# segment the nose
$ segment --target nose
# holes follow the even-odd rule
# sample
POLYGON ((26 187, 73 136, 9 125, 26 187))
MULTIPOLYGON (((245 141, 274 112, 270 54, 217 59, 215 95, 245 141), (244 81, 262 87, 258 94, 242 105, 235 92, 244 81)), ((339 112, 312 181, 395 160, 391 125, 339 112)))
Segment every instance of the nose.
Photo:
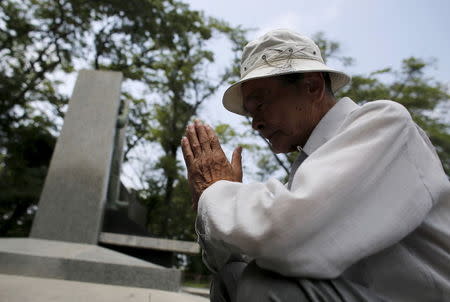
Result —
POLYGON ((260 119, 258 119, 254 118, 252 121, 252 128, 255 130, 260 131, 264 130, 265 126, 264 122, 260 119))

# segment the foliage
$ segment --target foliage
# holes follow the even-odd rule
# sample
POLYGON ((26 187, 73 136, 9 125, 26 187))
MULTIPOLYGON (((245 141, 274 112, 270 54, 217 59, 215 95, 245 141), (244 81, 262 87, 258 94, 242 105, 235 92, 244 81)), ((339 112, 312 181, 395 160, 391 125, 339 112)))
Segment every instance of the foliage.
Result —
MULTIPOLYGON (((161 54, 162 58, 160 62, 161 81, 153 83, 154 91, 160 95, 159 101, 153 105, 148 117, 151 121, 148 129, 136 134, 144 137, 147 150, 158 148, 161 152, 153 162, 149 169, 142 175, 148 185, 140 190, 140 196, 149 209, 149 230, 156 236, 188 240, 196 240, 193 228, 193 222, 195 218, 195 213, 190 207, 190 195, 184 172, 184 163, 180 162, 178 156, 181 139, 189 122, 197 113, 203 102, 216 92, 219 87, 228 80, 231 71, 227 70, 215 79, 209 73, 208 65, 214 61, 212 53, 204 48, 204 41, 190 35, 182 43, 178 43, 169 55, 161 54)), ((235 36, 231 38, 232 44, 239 29, 231 30, 229 26, 214 19, 209 19, 209 27, 235 36)))
POLYGON ((1 193, 0 196, 0 216, 2 219, 0 225, 0 234, 7 234, 10 236, 22 236, 27 234, 31 226, 32 216, 36 208, 37 198, 40 194, 55 143, 55 138, 46 129, 33 125, 28 126, 20 126, 14 130, 13 135, 9 137, 6 147, 9 151, 3 159, 4 166, 0 172, 1 177, 0 188, 1 193))

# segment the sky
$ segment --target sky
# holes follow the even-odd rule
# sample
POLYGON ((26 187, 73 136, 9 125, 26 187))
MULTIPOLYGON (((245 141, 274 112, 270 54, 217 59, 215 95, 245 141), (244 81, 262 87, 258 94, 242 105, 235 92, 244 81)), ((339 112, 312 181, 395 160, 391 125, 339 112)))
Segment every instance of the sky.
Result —
MULTIPOLYGON (((313 1, 297 0, 267 1, 245 0, 184 0, 192 9, 201 10, 207 15, 222 19, 233 25, 241 25, 245 28, 255 29, 248 33, 248 39, 252 40, 269 30, 277 28, 288 28, 309 36, 322 31, 328 39, 339 42, 341 46, 341 55, 355 58, 355 64, 342 70, 350 74, 367 74, 373 71, 388 67, 399 68, 403 59, 413 56, 428 60, 436 60, 432 68, 428 69, 427 75, 450 85, 450 0, 440 0, 419 1, 415 0, 381 0, 375 1, 357 0, 317 0, 313 1)), ((206 107, 203 113, 205 120, 219 120, 233 124, 241 120, 221 108, 221 97, 226 87, 222 87, 206 107)), ((220 39, 211 41, 211 47, 215 50, 219 68, 225 64, 230 55, 226 44, 220 39)))

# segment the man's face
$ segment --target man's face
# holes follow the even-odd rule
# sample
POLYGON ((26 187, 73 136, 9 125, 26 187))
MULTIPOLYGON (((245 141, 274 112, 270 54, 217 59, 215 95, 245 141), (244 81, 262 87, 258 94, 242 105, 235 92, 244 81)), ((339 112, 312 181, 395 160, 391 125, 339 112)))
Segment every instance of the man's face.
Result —
POLYGON ((309 94, 306 83, 302 80, 292 84, 286 83, 274 77, 251 80, 242 84, 242 92, 245 109, 252 120, 252 127, 263 135, 270 142, 272 149, 275 153, 286 153, 296 150, 296 146, 304 146, 317 122, 316 118, 317 114, 313 101, 313 97, 309 94))

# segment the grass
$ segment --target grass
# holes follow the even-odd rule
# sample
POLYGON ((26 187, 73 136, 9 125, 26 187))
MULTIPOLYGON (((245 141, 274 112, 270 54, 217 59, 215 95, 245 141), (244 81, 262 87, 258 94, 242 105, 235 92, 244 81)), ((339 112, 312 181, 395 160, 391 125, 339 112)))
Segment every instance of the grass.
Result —
POLYGON ((190 281, 188 280, 183 282, 182 286, 186 287, 203 288, 208 289, 209 287, 209 283, 207 282, 202 282, 190 281))

